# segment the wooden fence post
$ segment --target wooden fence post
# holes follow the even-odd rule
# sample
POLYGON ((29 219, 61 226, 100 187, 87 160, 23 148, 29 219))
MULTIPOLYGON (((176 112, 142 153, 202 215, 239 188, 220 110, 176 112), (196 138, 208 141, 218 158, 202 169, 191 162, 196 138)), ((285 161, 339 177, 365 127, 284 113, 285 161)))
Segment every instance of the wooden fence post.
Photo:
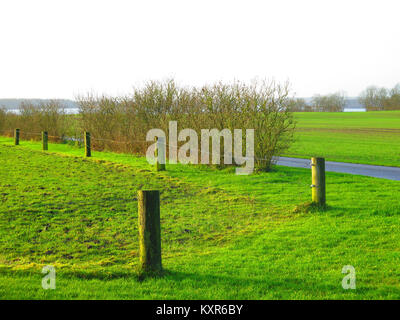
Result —
POLYGON ((138 211, 139 233, 139 238, 140 272, 145 273, 158 273, 162 271, 161 254, 161 238, 160 215, 160 194, 158 190, 138 190, 138 211))
POLYGON ((166 169, 166 149, 165 138, 163 137, 157 137, 156 144, 156 153, 155 151, 156 159, 156 171, 165 171, 166 169))
POLYGON ((325 169, 325 158, 311 157, 312 175, 312 202, 317 204, 321 206, 326 206, 326 192, 325 169))
POLYGON ((15 129, 14 134, 14 145, 19 145, 20 131, 20 129, 15 129))
POLYGON ((48 150, 48 132, 46 131, 42 131, 42 150, 44 151, 48 150))
POLYGON ((85 152, 85 156, 87 157, 91 157, 91 138, 90 133, 85 131, 84 134, 84 140, 85 152))

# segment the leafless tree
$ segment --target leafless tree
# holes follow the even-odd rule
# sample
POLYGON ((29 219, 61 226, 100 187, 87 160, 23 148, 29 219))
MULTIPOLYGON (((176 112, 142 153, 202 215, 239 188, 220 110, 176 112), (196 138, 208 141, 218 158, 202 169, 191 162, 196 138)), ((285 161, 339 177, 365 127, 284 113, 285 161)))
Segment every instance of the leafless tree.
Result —
POLYGON ((345 103, 346 97, 344 93, 342 92, 336 92, 336 93, 325 95, 314 95, 312 99, 312 104, 314 111, 321 112, 343 112, 344 110, 345 103))
POLYGON ((388 98, 388 94, 387 89, 374 86, 369 86, 361 93, 359 97, 359 101, 366 109, 368 111, 384 110, 385 106, 385 102, 388 98))

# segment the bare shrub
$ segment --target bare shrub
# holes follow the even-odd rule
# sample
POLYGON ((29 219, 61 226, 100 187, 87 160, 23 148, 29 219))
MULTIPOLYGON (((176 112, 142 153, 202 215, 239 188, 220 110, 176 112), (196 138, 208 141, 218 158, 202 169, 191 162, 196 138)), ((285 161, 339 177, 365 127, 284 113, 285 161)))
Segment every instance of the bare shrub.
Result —
POLYGON ((144 154, 149 143, 145 141, 147 131, 153 128, 158 128, 169 134, 169 121, 173 120, 178 121, 179 126, 190 126, 196 124, 195 114, 196 102, 196 97, 193 90, 177 87, 174 81, 170 80, 165 82, 157 82, 153 81, 146 83, 143 88, 135 88, 132 96, 119 97, 97 96, 89 95, 84 97, 82 96, 77 99, 80 109, 81 129, 92 133, 95 146, 99 149, 107 149, 115 151, 128 151, 144 154))
POLYGON ((264 81, 260 83, 255 83, 246 88, 245 104, 242 112, 243 118, 247 120, 244 124, 246 128, 253 128, 255 131, 255 144, 254 149, 256 157, 255 165, 258 170, 266 171, 270 170, 272 164, 275 156, 278 156, 288 149, 293 139, 295 124, 291 110, 289 91, 289 83, 280 84, 274 81, 264 81))
POLYGON ((296 112, 308 112, 312 110, 312 107, 308 105, 305 99, 303 98, 291 98, 293 99, 289 99, 291 111, 296 112))
POLYGON ((379 88, 375 86, 369 86, 360 94, 359 98, 359 102, 365 107, 367 111, 375 111, 384 110, 385 102, 387 98, 388 94, 387 90, 384 88, 379 88))
MULTIPOLYGON (((149 82, 142 88, 135 88, 132 95, 124 97, 92 96, 78 97, 80 112, 81 129, 92 133, 95 148, 117 151, 127 151, 144 154, 147 148, 145 141, 147 131, 154 128, 162 129, 168 136, 169 132, 169 121, 178 121, 178 131, 185 128, 195 129, 200 139, 202 129, 231 129, 242 129, 244 139, 247 128, 255 129, 255 152, 257 156, 256 165, 261 170, 269 170, 274 156, 286 150, 291 142, 294 126, 289 95, 289 87, 288 83, 281 85, 275 82, 255 82, 249 85, 239 82, 228 84, 218 83, 198 89, 178 87, 172 79, 165 82, 149 82)), ((224 163, 222 151, 220 163, 224 163)), ((245 144, 243 140, 242 146, 245 150, 245 144)))
POLYGON ((389 90, 388 97, 384 102, 384 110, 400 110, 400 82, 393 87, 393 88, 389 90))
POLYGON ((69 118, 73 118, 73 115, 67 115, 65 112, 64 106, 59 102, 55 100, 51 100, 35 104, 29 101, 20 102, 19 111, 19 115, 8 111, 5 116, 4 126, 5 130, 13 130, 17 128, 21 129, 21 139, 38 140, 40 139, 41 131, 48 131, 50 140, 57 141, 62 141, 64 136, 71 134, 71 129, 73 127, 69 118))
MULTIPOLYGON (((293 99, 289 97, 289 83, 280 84, 273 81, 253 82, 249 85, 241 82, 235 82, 227 84, 218 83, 197 88, 180 87, 172 80, 162 82, 150 81, 140 88, 134 88, 132 95, 119 97, 89 95, 77 97, 79 108, 79 115, 68 115, 59 101, 52 101, 35 105, 29 102, 21 104, 19 115, 6 116, 6 126, 12 129, 20 128, 22 133, 26 132, 39 134, 32 137, 39 139, 41 131, 48 131, 50 136, 67 136, 77 138, 82 137, 83 130, 92 133, 92 144, 94 149, 145 154, 149 143, 145 141, 147 132, 151 129, 160 128, 169 136, 169 121, 178 121, 178 131, 187 128, 195 130, 200 141, 202 129, 228 129, 233 133, 234 129, 242 129, 242 139, 243 154, 246 154, 246 129, 255 129, 255 165, 260 170, 269 170, 274 156, 279 155, 289 147, 295 127, 291 111, 293 99)), ((221 149, 220 166, 224 166, 224 153, 221 149)), ((180 141, 178 147, 186 142, 180 141)), ((224 144, 224 140, 220 145, 222 150, 224 144)))
POLYGON ((6 118, 6 113, 5 109, 4 109, 0 107, 0 132, 3 132, 5 124, 6 118))
POLYGON ((81 130, 90 132, 93 137, 93 146, 95 146, 99 149, 107 148, 111 143, 112 146, 111 140, 121 140, 123 143, 125 139, 119 133, 120 125, 119 121, 123 115, 122 110, 123 106, 117 98, 115 98, 104 96, 96 97, 92 95, 89 95, 85 97, 78 97, 79 111, 81 130))

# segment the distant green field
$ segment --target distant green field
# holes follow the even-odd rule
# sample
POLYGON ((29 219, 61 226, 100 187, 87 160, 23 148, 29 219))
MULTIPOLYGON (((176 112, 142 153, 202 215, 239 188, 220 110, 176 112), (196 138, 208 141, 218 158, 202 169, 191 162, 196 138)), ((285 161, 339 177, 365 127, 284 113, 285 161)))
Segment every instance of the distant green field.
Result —
POLYGON ((380 165, 393 166, 400 166, 400 111, 385 111, 383 112, 321 113, 295 113, 295 118, 297 121, 297 127, 295 137, 295 142, 287 153, 288 156, 303 157, 319 156, 324 157, 328 160, 337 161, 380 165))
POLYGON ((157 173, 144 159, 125 154, 94 152, 92 158, 84 160, 82 149, 60 144, 49 144, 50 152, 40 152, 40 143, 23 141, 19 147, 12 146, 12 139, 0 137, 0 299, 333 299, 400 299, 400 204, 398 200, 400 182, 327 172, 327 197, 329 206, 326 211, 306 212, 296 207, 310 200, 310 171, 305 169, 277 167, 272 172, 245 176, 234 175, 232 168, 221 171, 194 166, 168 165, 166 172, 157 173), (161 189, 161 212, 163 263, 166 273, 163 278, 149 279, 139 282, 135 268, 138 264, 137 189, 161 189), (41 285, 43 265, 56 266, 56 290, 42 290, 41 285), (356 290, 342 289, 342 267, 353 264, 356 271, 356 290))

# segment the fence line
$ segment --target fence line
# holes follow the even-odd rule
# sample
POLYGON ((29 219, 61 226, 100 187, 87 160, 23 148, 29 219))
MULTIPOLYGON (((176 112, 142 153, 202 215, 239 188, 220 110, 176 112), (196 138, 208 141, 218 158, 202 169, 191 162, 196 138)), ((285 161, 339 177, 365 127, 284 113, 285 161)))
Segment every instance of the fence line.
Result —
MULTIPOLYGON (((100 141, 111 142, 115 143, 128 145, 136 142, 143 143, 154 143, 154 141, 141 140, 121 141, 109 139, 91 137, 91 140, 100 141)), ((199 152, 203 154, 207 154, 209 156, 222 156, 216 152, 203 151, 198 148, 194 151, 199 152)), ((20 134, 25 135, 37 135, 41 137, 42 133, 32 132, 28 132, 20 131, 20 134)), ((272 161, 273 163, 273 160, 256 156, 254 156, 253 160, 258 161, 272 161)), ((75 141, 70 139, 65 139, 68 137, 64 136, 54 136, 48 135, 49 138, 54 138, 63 139, 71 141, 75 141)), ((179 147, 181 146, 174 146, 170 144, 166 143, 165 142, 165 146, 169 148, 174 148, 178 151, 179 147)), ((246 160, 250 160, 253 158, 249 157, 241 157, 246 160)), ((100 150, 91 146, 92 150, 94 150, 99 152, 100 150)), ((3 132, 8 132, 12 133, 14 131, 8 130, 3 130, 3 132)), ((83 135, 80 136, 83 137, 83 135)), ((84 141, 79 141, 82 142, 84 141)))

